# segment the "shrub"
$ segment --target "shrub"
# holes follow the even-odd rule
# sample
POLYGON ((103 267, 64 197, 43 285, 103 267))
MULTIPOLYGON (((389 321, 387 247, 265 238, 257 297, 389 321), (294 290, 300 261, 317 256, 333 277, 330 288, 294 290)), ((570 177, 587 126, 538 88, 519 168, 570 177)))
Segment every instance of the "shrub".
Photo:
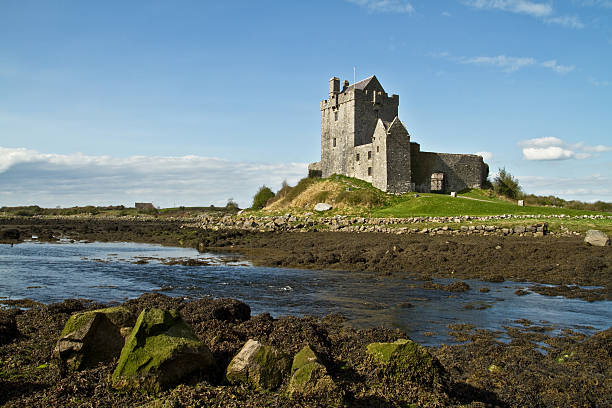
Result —
POLYGON ((493 181, 493 185, 495 192, 506 197, 514 199, 521 197, 522 191, 520 186, 518 180, 511 175, 505 168, 500 168, 498 174, 493 181))
POLYGON ((258 189, 258 191, 255 195, 253 199, 252 209, 260 209, 264 208, 269 200, 275 196, 271 189, 264 185, 258 189))

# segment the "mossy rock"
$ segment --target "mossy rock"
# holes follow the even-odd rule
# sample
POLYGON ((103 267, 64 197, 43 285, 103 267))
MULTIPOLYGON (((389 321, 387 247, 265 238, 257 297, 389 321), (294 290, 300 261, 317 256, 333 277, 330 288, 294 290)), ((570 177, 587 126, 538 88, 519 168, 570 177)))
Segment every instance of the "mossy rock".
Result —
POLYGON ((102 362, 108 362, 118 357, 125 342, 125 339, 121 330, 133 325, 135 317, 127 308, 121 306, 77 313, 71 316, 66 323, 54 350, 55 354, 60 360, 62 369, 79 370, 91 368, 102 362))
POLYGON ((254 388, 262 390, 274 390, 281 384, 289 368, 289 360, 288 356, 276 349, 270 346, 264 345, 255 340, 249 339, 240 351, 231 361, 226 371, 226 378, 231 384, 242 383, 250 383, 254 388))
POLYGON ((393 376, 398 379, 409 380, 420 384, 429 386, 446 384, 448 380, 447 374, 438 360, 433 356, 422 346, 408 339, 401 339, 391 343, 371 343, 366 347, 366 352, 377 364, 381 366, 393 376))
POLYGON ((292 373, 287 390, 287 395, 293 399, 315 399, 318 403, 322 403, 326 406, 335 407, 343 405, 343 395, 327 371, 326 367, 322 364, 314 351, 308 345, 294 356, 292 367, 292 373))
POLYGON ((176 384, 195 373, 212 373, 215 368, 215 362, 209 348, 199 340, 191 328, 183 320, 178 311, 174 310, 167 311, 154 308, 143 310, 139 316, 133 329, 127 339, 120 356, 117 367, 112 376, 112 381, 114 388, 122 390, 132 389, 151 394, 155 394, 176 384))
POLYGON ((308 364, 315 362, 319 363, 321 362, 319 358, 310 346, 305 346, 294 356, 291 369, 291 373, 292 375, 298 370, 302 367, 308 364))

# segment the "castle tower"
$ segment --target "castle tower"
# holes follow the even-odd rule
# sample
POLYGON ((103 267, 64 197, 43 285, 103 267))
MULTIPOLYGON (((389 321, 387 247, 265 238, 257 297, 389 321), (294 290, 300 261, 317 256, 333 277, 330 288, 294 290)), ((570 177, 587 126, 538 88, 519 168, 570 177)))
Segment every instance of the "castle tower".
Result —
MULTIPOLYGON (((399 96, 393 94, 390 98, 374 75, 352 85, 345 80, 340 90, 340 79, 336 77, 331 78, 329 82, 329 99, 322 101, 320 105, 321 113, 321 171, 324 178, 336 173, 352 176, 356 176, 355 162, 357 158, 356 147, 372 143, 372 139, 378 119, 388 122, 392 122, 398 114, 399 96)), ((373 153, 369 153, 370 161, 373 153)))

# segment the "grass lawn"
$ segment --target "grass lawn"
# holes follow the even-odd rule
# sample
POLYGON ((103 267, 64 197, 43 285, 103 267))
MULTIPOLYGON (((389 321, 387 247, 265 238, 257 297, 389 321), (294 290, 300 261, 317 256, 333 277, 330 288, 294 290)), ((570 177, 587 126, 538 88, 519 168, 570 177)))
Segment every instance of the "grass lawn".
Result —
POLYGON ((426 216, 458 216, 462 215, 479 216, 510 214, 549 215, 559 215, 563 214, 572 216, 579 215, 594 215, 599 214, 608 215, 612 214, 562 208, 530 206, 520 207, 516 203, 489 196, 483 190, 472 190, 464 194, 460 194, 455 198, 448 195, 419 193, 417 197, 412 193, 393 198, 390 204, 384 207, 372 210, 371 215, 377 217, 403 217, 426 216))

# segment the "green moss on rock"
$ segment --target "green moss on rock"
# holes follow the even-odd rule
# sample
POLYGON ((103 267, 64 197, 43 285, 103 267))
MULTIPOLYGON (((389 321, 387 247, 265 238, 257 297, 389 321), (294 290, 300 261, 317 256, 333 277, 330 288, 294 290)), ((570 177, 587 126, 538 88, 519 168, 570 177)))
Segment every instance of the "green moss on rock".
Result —
POLYGON ((294 357, 292 364, 291 371, 292 374, 305 365, 314 362, 320 362, 319 358, 315 353, 310 346, 306 346, 300 350, 294 357))
POLYGON ((135 320, 133 315, 126 307, 115 307, 77 313, 71 316, 65 325, 54 351, 60 362, 61 370, 78 370, 95 367, 99 362, 107 362, 119 356, 124 343, 124 338, 121 333, 121 329, 126 326, 131 326, 135 320))
POLYGON ((108 308, 76 313, 70 317, 61 333, 61 338, 80 329, 92 319, 95 314, 103 314, 116 326, 120 328, 134 325, 134 316, 127 307, 120 306, 108 308))
POLYGON ((372 343, 367 346, 366 353, 378 364, 382 366, 391 375, 399 379, 407 379, 425 385, 441 385, 447 383, 447 375, 439 361, 434 357, 422 346, 408 339, 401 339, 391 343, 372 343))
POLYGON ((231 361, 226 371, 226 379, 231 383, 250 383, 254 388, 264 390, 272 390, 277 388, 282 382, 289 368, 289 359, 285 354, 270 346, 264 345, 250 338, 237 355, 231 361))
POLYGON ((133 389, 154 394, 179 382, 186 377, 198 371, 210 371, 216 365, 210 350, 197 337, 193 331, 182 319, 178 311, 174 310, 167 311, 159 309, 145 309, 140 314, 133 329, 127 339, 120 356, 117 367, 112 376, 113 386, 118 389, 133 389))

